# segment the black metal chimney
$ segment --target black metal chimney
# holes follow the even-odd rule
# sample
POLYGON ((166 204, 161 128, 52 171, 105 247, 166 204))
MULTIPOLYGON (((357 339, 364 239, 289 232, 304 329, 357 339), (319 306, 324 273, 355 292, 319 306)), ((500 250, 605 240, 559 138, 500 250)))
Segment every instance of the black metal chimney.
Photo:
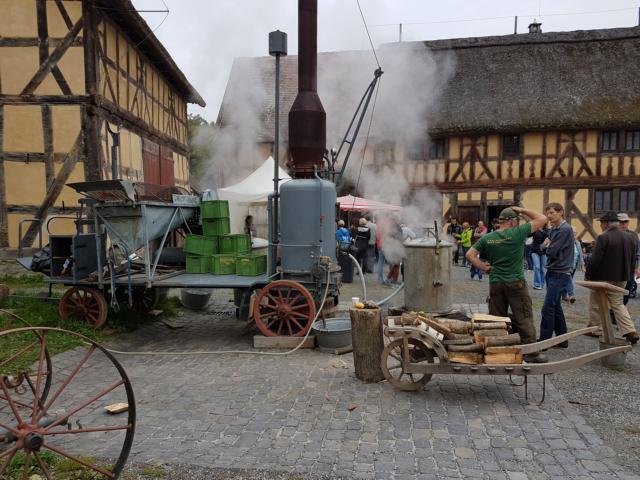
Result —
POLYGON ((298 93, 289 113, 289 143, 291 158, 289 164, 294 178, 308 178, 313 176, 314 167, 321 168, 326 147, 326 114, 317 93, 317 0, 298 0, 298 93))

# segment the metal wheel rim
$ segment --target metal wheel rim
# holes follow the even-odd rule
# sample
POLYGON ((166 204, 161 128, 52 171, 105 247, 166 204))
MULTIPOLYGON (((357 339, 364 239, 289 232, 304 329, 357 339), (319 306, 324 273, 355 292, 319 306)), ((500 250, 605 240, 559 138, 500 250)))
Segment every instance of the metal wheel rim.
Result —
MULTIPOLYGON (((401 363, 401 356, 403 352, 403 339, 396 339, 386 345, 382 353, 381 363, 381 367, 386 380, 395 387, 407 391, 413 391, 420 390, 432 379, 432 374, 417 374, 405 373, 401 363)), ((423 362, 434 363, 434 352, 423 343, 413 338, 408 338, 409 354, 413 363, 419 363, 423 362)))
MULTIPOLYGON (((132 306, 130 310, 140 313, 147 313, 156 307, 161 297, 161 292, 159 288, 153 287, 149 288, 137 286, 132 288, 132 306)), ((116 299, 119 305, 129 310, 128 296, 127 287, 116 287, 116 299)))
POLYGON ((65 292, 59 303, 59 314, 64 320, 75 319, 81 322, 86 323, 96 328, 102 327, 106 321, 107 317, 107 303, 103 293, 95 289, 84 287, 72 287, 65 292))
POLYGON ((301 337, 305 335, 311 327, 316 314, 315 301, 306 288, 300 283, 288 280, 277 280, 264 287, 259 293, 254 303, 254 318, 257 328, 266 336, 286 336, 301 337))
MULTIPOLYGON (((25 453, 22 478, 29 478, 31 465, 39 466, 44 479, 53 479, 39 455, 41 451, 50 451, 67 458, 100 474, 105 478, 118 479, 129 455, 135 430, 136 413, 134 393, 129 379, 119 362, 102 346, 79 334, 62 329, 46 327, 26 327, 0 332, 0 337, 24 332, 33 331, 39 338, 38 373, 43 369, 48 334, 55 332, 78 337, 89 346, 81 361, 71 369, 71 373, 56 388, 50 399, 31 404, 17 400, 16 396, 9 393, 3 380, 3 375, 0 375, 0 392, 4 393, 0 401, 0 428, 5 436, 0 438, 0 476, 4 474, 14 456, 19 452, 25 453), (111 468, 91 465, 90 460, 84 460, 68 453, 68 448, 54 444, 56 437, 68 438, 73 435, 114 432, 125 431, 122 448, 116 462, 111 468), (89 401, 72 399, 73 406, 61 412, 57 411, 53 415, 53 407, 60 408, 59 398, 64 398, 64 393, 96 352, 101 352, 112 365, 119 380, 92 397, 89 401), (125 425, 103 426, 82 425, 78 417, 76 426, 70 427, 73 417, 116 390, 125 397, 129 407, 125 425), (38 437, 43 443, 34 448, 34 437, 38 437), (68 430, 63 430, 66 421, 68 430), (5 420, 13 416, 13 421, 5 420)), ((34 398, 39 397, 39 384, 43 384, 40 377, 36 383, 34 398)), ((120 423, 125 422, 121 417, 110 417, 120 423)), ((83 437, 82 441, 90 441, 90 437, 83 437)), ((0 365, 6 365, 6 361, 0 361, 0 365)))

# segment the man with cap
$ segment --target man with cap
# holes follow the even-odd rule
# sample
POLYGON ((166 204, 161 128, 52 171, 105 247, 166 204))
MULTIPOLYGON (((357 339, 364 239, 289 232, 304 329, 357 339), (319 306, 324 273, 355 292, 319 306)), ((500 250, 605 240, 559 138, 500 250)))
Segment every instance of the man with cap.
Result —
POLYGON ((629 278, 625 287, 628 290, 629 294, 623 297, 623 302, 625 306, 628 302, 629 298, 635 298, 637 289, 636 277, 640 277, 640 241, 637 234, 629 229, 629 225, 630 219, 627 213, 622 212, 617 214, 620 230, 627 233, 632 236, 632 241, 638 243, 638 249, 636 253, 636 259, 632 273, 630 278, 629 278))
MULTIPOLYGON (((506 317, 510 307, 512 314, 512 326, 515 332, 519 333, 523 343, 532 343, 536 341, 536 333, 533 321, 532 303, 524 276, 523 263, 524 247, 527 237, 532 233, 542 228, 547 222, 547 218, 542 214, 532 210, 519 207, 510 207, 500 211, 498 229, 483 236, 470 248, 466 255, 467 260, 476 268, 489 274, 490 285, 489 304, 489 314, 506 317), (518 225, 521 214, 531 220, 523 225, 518 225), (481 261, 480 257, 488 261, 481 261)), ((548 360, 545 355, 540 353, 524 355, 525 361, 533 363, 544 363, 548 360)))
MULTIPOLYGON (((603 281, 619 287, 624 288, 635 266, 637 250, 637 239, 635 243, 630 235, 620 230, 618 217, 615 212, 606 212, 599 219, 603 233, 599 235, 586 270, 585 279, 593 281, 603 281)), ((607 291, 606 295, 611 309, 615 315, 619 332, 624 337, 632 344, 637 343, 640 338, 637 333, 633 322, 626 307, 623 303, 623 294, 607 291)), ((593 292, 591 292, 590 299, 589 326, 601 326, 601 315, 600 308, 593 292)))
MULTIPOLYGON (((570 289, 571 275, 574 258, 574 237, 572 228, 564 218, 564 209, 561 204, 553 202, 548 204, 545 208, 545 214, 551 226, 548 236, 548 245, 546 251, 547 262, 545 279, 547 288, 545 298, 541 312, 540 335, 540 340, 550 339, 554 333, 558 336, 567 333, 567 328, 563 310, 561 298, 570 289)), ((559 348, 568 348, 568 340, 556 345, 559 348)))

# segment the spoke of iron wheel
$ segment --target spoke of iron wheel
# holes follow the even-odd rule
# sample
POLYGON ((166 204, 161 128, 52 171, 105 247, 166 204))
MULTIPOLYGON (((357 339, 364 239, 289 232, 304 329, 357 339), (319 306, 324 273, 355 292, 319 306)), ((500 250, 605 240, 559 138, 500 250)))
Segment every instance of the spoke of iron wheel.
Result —
POLYGON ((4 379, 0 375, 0 387, 1 387, 9 405, 13 413, 18 424, 24 423, 17 410, 16 406, 13 401, 5 384, 4 379))
POLYGON ((299 312, 298 312, 292 311, 294 312, 289 312, 290 317, 291 316, 294 316, 298 318, 304 319, 308 319, 309 318, 309 314, 308 313, 306 314, 299 312))
POLYGON ((293 334, 293 333, 290 322, 288 318, 285 318, 286 325, 289 332, 289 336, 292 336, 293 334))
POLYGON ((79 458, 74 457, 66 452, 56 447, 54 447, 46 443, 44 443, 42 447, 50 450, 63 456, 68 458, 73 461, 104 475, 114 479, 115 475, 113 473, 91 464, 79 458))
POLYGON ((14 434, 18 434, 18 430, 14 428, 8 426, 3 423, 0 423, 0 428, 2 428, 14 434))
POLYGON ((398 368, 402 369, 402 365, 397 365, 393 366, 390 367, 388 365, 387 368, 389 371, 398 369, 398 368))
POLYGON ((47 480, 52 480, 52 478, 45 463, 42 460, 38 452, 33 452, 35 457, 36 461, 40 467, 41 470, 47 480))
POLYGON ((284 321, 284 320, 280 322, 278 326, 277 333, 279 335, 281 334, 282 328, 284 321))
POLYGON ((304 308, 308 308, 308 304, 306 302, 304 303, 289 307, 293 310, 299 310, 304 308))
MULTIPOLYGON (((29 376, 26 376, 25 379, 27 382, 31 391, 34 395, 34 398, 38 398, 35 395, 35 388, 29 376)), ((32 405, 28 405, 23 403, 16 400, 13 400, 15 404, 24 408, 27 408, 32 409, 33 407, 32 405)), ((38 399, 38 405, 41 409, 43 406, 42 400, 38 399)), ((48 375, 47 371, 44 376, 48 375)), ((0 398, 5 398, 2 396, 0 396, 0 398)))
MULTIPOLYGON (((298 291, 294 289, 290 287, 291 288, 287 288, 286 292, 286 296, 285 299, 290 299, 291 297, 291 293, 295 291, 297 292, 298 291)), ((289 301, 288 303, 290 303, 289 301)))
POLYGON ((8 466, 18 450, 19 450, 17 446, 15 446, 10 449, 4 452, 0 453, 0 459, 6 456, 7 457, 4 462, 0 465, 0 475, 2 475, 5 471, 6 467, 8 466))
POLYGON ((40 413, 38 420, 50 409, 53 404, 64 390, 70 383, 79 371, 96 349, 95 345, 92 345, 85 355, 74 369, 64 381, 61 385, 56 392, 47 403, 45 407, 40 413))
POLYGON ((21 355, 29 350, 39 343, 39 339, 30 344, 25 347, 9 357, 9 358, 0 363, 0 367, 4 366, 5 365, 21 355))
POLYGON ((55 421, 44 429, 45 432, 56 426, 85 408, 89 405, 108 394, 110 392, 119 386, 125 383, 124 379, 121 379, 108 387, 92 398, 79 406, 72 409, 61 416, 55 421))
POLYGON ((37 417, 38 407, 41 407, 40 400, 40 388, 42 384, 42 373, 45 357, 46 348, 47 342, 47 335, 48 331, 44 329, 40 338, 41 344, 38 366, 35 391, 34 395, 33 410, 31 418, 33 422, 37 417))
POLYGON ((301 298, 305 304, 306 302, 306 297, 299 292, 296 291, 297 295, 290 300, 289 304, 292 305, 296 304, 301 298))
POLYGON ((27 450, 25 453, 24 460, 24 464, 23 471, 22 480, 28 480, 29 478, 29 473, 31 461, 31 456, 30 454, 31 452, 27 450))
POLYGON ((274 305, 279 305, 282 303, 281 299, 278 299, 274 297, 269 293, 268 292, 264 295, 267 297, 271 300, 273 301, 274 305))
POLYGON ((295 318, 291 317, 290 320, 292 322, 301 330, 305 329, 304 328, 301 324, 296 321, 295 318))

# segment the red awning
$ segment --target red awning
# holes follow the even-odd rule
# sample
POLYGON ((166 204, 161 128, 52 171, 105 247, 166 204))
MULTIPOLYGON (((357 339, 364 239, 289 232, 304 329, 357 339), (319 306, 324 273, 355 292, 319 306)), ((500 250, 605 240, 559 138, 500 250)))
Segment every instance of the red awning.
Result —
POLYGON ((340 205, 340 210, 345 211, 400 211, 402 207, 381 202, 360 197, 356 197, 351 195, 341 197, 337 197, 337 201, 340 205))

